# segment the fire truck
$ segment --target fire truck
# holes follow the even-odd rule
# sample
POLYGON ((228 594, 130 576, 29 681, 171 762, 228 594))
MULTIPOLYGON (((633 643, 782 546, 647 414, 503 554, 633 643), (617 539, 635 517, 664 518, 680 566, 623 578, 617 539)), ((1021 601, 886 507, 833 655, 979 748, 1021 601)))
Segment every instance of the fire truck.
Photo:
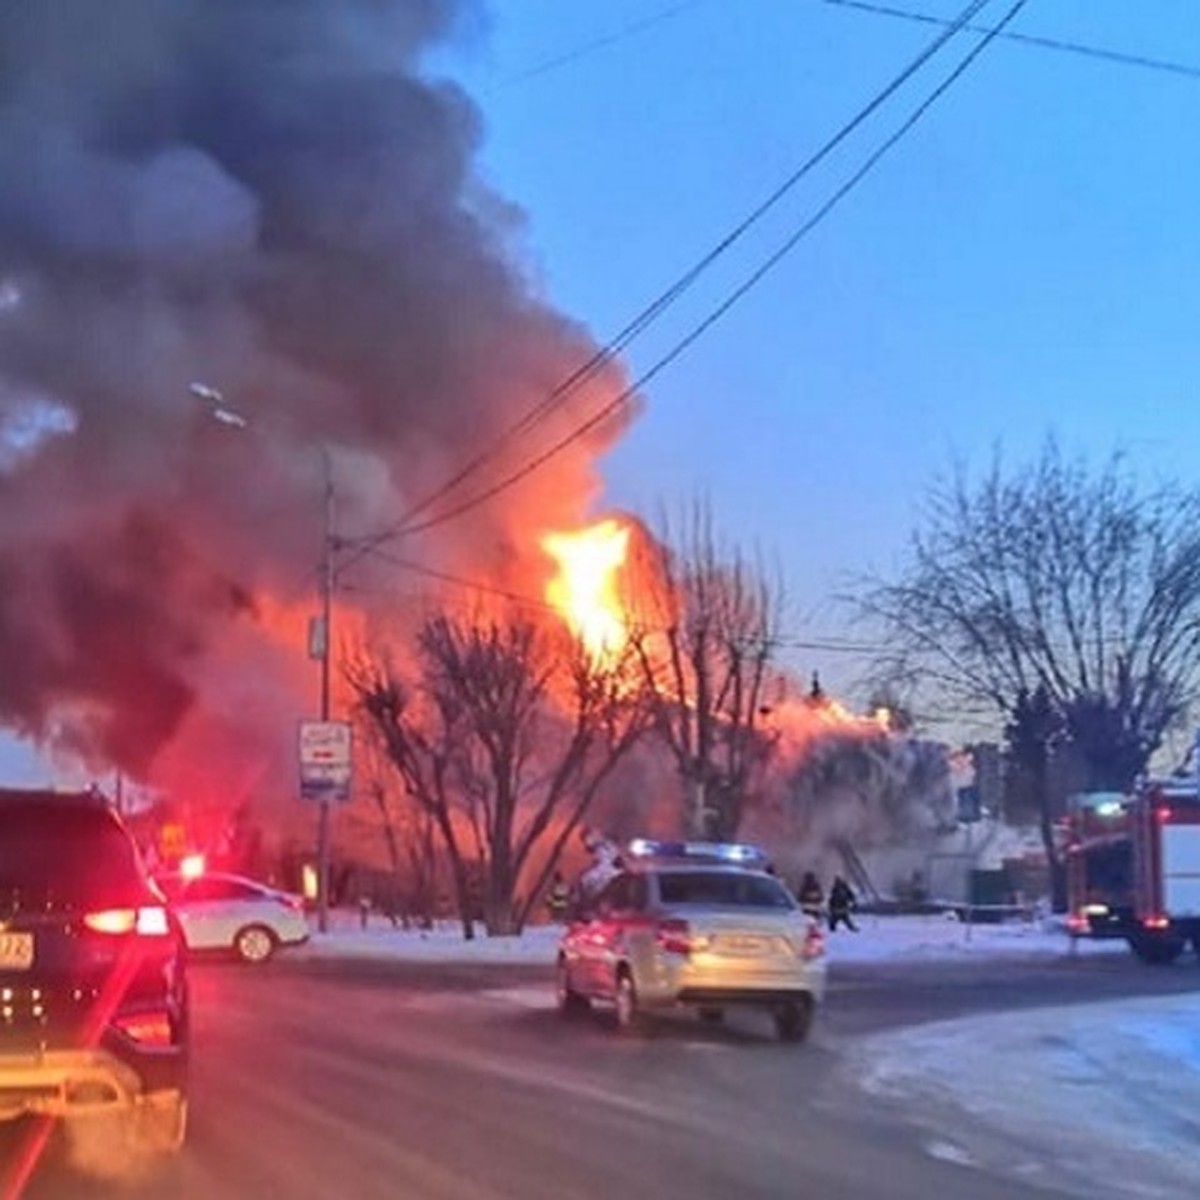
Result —
POLYGON ((1069 913, 1068 930, 1071 936, 1124 938, 1143 962, 1161 964, 1174 962, 1189 944, 1200 953, 1200 789, 1196 778, 1148 781, 1129 795, 1117 793, 1088 793, 1071 799, 1066 856, 1069 913))

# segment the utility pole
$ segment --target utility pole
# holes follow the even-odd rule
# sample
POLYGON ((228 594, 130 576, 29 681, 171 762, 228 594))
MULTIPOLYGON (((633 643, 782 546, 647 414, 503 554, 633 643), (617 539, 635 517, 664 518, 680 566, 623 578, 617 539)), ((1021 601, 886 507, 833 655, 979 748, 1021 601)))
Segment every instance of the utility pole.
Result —
MULTIPOLYGON (((324 530, 322 564, 320 576, 321 633, 319 717, 322 722, 329 722, 331 705, 332 601, 335 579, 336 524, 335 497, 329 448, 322 447, 322 459, 324 482, 324 530)), ((323 794, 319 802, 318 825, 318 928, 321 933, 328 932, 331 862, 330 830, 331 820, 331 802, 328 794, 323 794)))
MULTIPOLYGON (((335 556, 341 544, 336 532, 335 496, 331 456, 328 445, 321 447, 324 510, 322 558, 319 576, 319 597, 320 615, 317 621, 319 641, 316 645, 310 624, 310 658, 319 659, 320 667, 319 718, 324 723, 330 720, 331 700, 332 604, 336 575, 335 556)), ((319 799, 317 845, 318 928, 323 933, 328 931, 331 860, 331 799, 325 791, 319 799)), ((207 405, 214 419, 231 428, 255 431, 255 426, 235 408, 229 405, 221 391, 196 380, 189 385, 190 393, 207 405)))

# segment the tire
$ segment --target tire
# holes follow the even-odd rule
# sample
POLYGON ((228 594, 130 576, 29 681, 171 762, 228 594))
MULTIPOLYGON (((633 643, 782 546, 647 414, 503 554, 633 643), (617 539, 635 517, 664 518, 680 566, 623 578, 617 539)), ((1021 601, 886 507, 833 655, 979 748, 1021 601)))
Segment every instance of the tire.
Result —
POLYGON ((815 1010, 811 996, 804 996, 795 1000, 786 1002, 778 1006, 773 1013, 777 1036, 782 1043, 802 1043, 807 1039, 811 1031, 815 1010))
POLYGON ((569 974, 565 960, 560 957, 556 966, 556 998, 558 1010, 564 1018, 573 1019, 583 1016, 590 1012, 591 1006, 588 998, 574 990, 570 985, 569 974))
POLYGON ((715 1026, 720 1025, 724 1022, 725 1014, 724 1009, 714 1006, 703 1006, 698 1011, 698 1015, 700 1020, 703 1024, 715 1026))
POLYGON ((1171 937, 1133 937, 1129 939, 1130 947, 1139 960, 1148 965, 1171 965, 1181 956, 1186 944, 1183 939, 1171 937))
POLYGON ((262 925, 251 925, 240 929, 234 937, 233 948, 242 962, 257 965, 267 962, 274 954, 277 947, 277 939, 270 929, 262 925))
POLYGON ((633 1034, 641 1032, 644 1027, 644 1019, 632 974, 627 966, 621 966, 617 972, 614 991, 614 1001, 616 1025, 619 1032, 633 1034))

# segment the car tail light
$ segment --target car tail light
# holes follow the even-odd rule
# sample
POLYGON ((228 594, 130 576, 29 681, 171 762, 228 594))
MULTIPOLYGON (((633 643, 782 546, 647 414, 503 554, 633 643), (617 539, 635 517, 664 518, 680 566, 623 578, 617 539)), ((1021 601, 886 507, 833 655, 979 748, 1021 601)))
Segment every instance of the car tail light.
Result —
POLYGON ((147 906, 139 908, 126 908, 102 910, 86 914, 83 918, 84 925, 94 932, 108 935, 121 936, 136 933, 143 936, 159 937, 170 934, 170 927, 166 908, 161 906, 147 906))
POLYGON ((1164 930, 1169 928, 1170 924, 1170 918, 1165 915, 1152 915, 1144 918, 1142 923, 1145 928, 1153 930, 1164 930))
POLYGON ((825 940, 823 932, 816 923, 810 923, 807 930, 801 952, 801 956, 806 960, 812 961, 823 956, 825 952, 825 940))
POLYGON ((1089 922, 1086 916, 1077 913, 1069 916, 1066 922, 1067 931, 1072 934, 1079 934, 1089 932, 1089 922))
POLYGON ((164 1010, 154 1010, 146 1012, 127 1014, 114 1017, 112 1025, 132 1040, 144 1046, 165 1048, 173 1045, 173 1032, 169 1014, 164 1010))
POLYGON ((659 947, 665 952, 684 955, 690 954, 692 947, 692 940, 689 926, 687 921, 679 919, 666 919, 658 922, 656 936, 659 947))

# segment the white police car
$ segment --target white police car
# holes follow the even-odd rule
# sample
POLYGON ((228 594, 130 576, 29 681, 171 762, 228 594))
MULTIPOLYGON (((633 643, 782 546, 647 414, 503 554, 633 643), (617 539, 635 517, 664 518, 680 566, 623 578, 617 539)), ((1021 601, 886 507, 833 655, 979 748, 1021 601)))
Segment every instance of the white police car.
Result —
POLYGON ((566 929, 557 955, 557 1000, 566 1016, 586 1011, 594 1001, 613 1005, 619 1029, 634 1029, 650 1013, 685 1006, 697 1009, 702 1019, 718 1022, 731 1006, 755 1006, 771 1013, 781 1041, 803 1041, 825 992, 824 938, 818 924, 803 913, 785 886, 767 870, 767 859, 756 847, 738 844, 634 840, 624 858, 624 867, 566 929))

